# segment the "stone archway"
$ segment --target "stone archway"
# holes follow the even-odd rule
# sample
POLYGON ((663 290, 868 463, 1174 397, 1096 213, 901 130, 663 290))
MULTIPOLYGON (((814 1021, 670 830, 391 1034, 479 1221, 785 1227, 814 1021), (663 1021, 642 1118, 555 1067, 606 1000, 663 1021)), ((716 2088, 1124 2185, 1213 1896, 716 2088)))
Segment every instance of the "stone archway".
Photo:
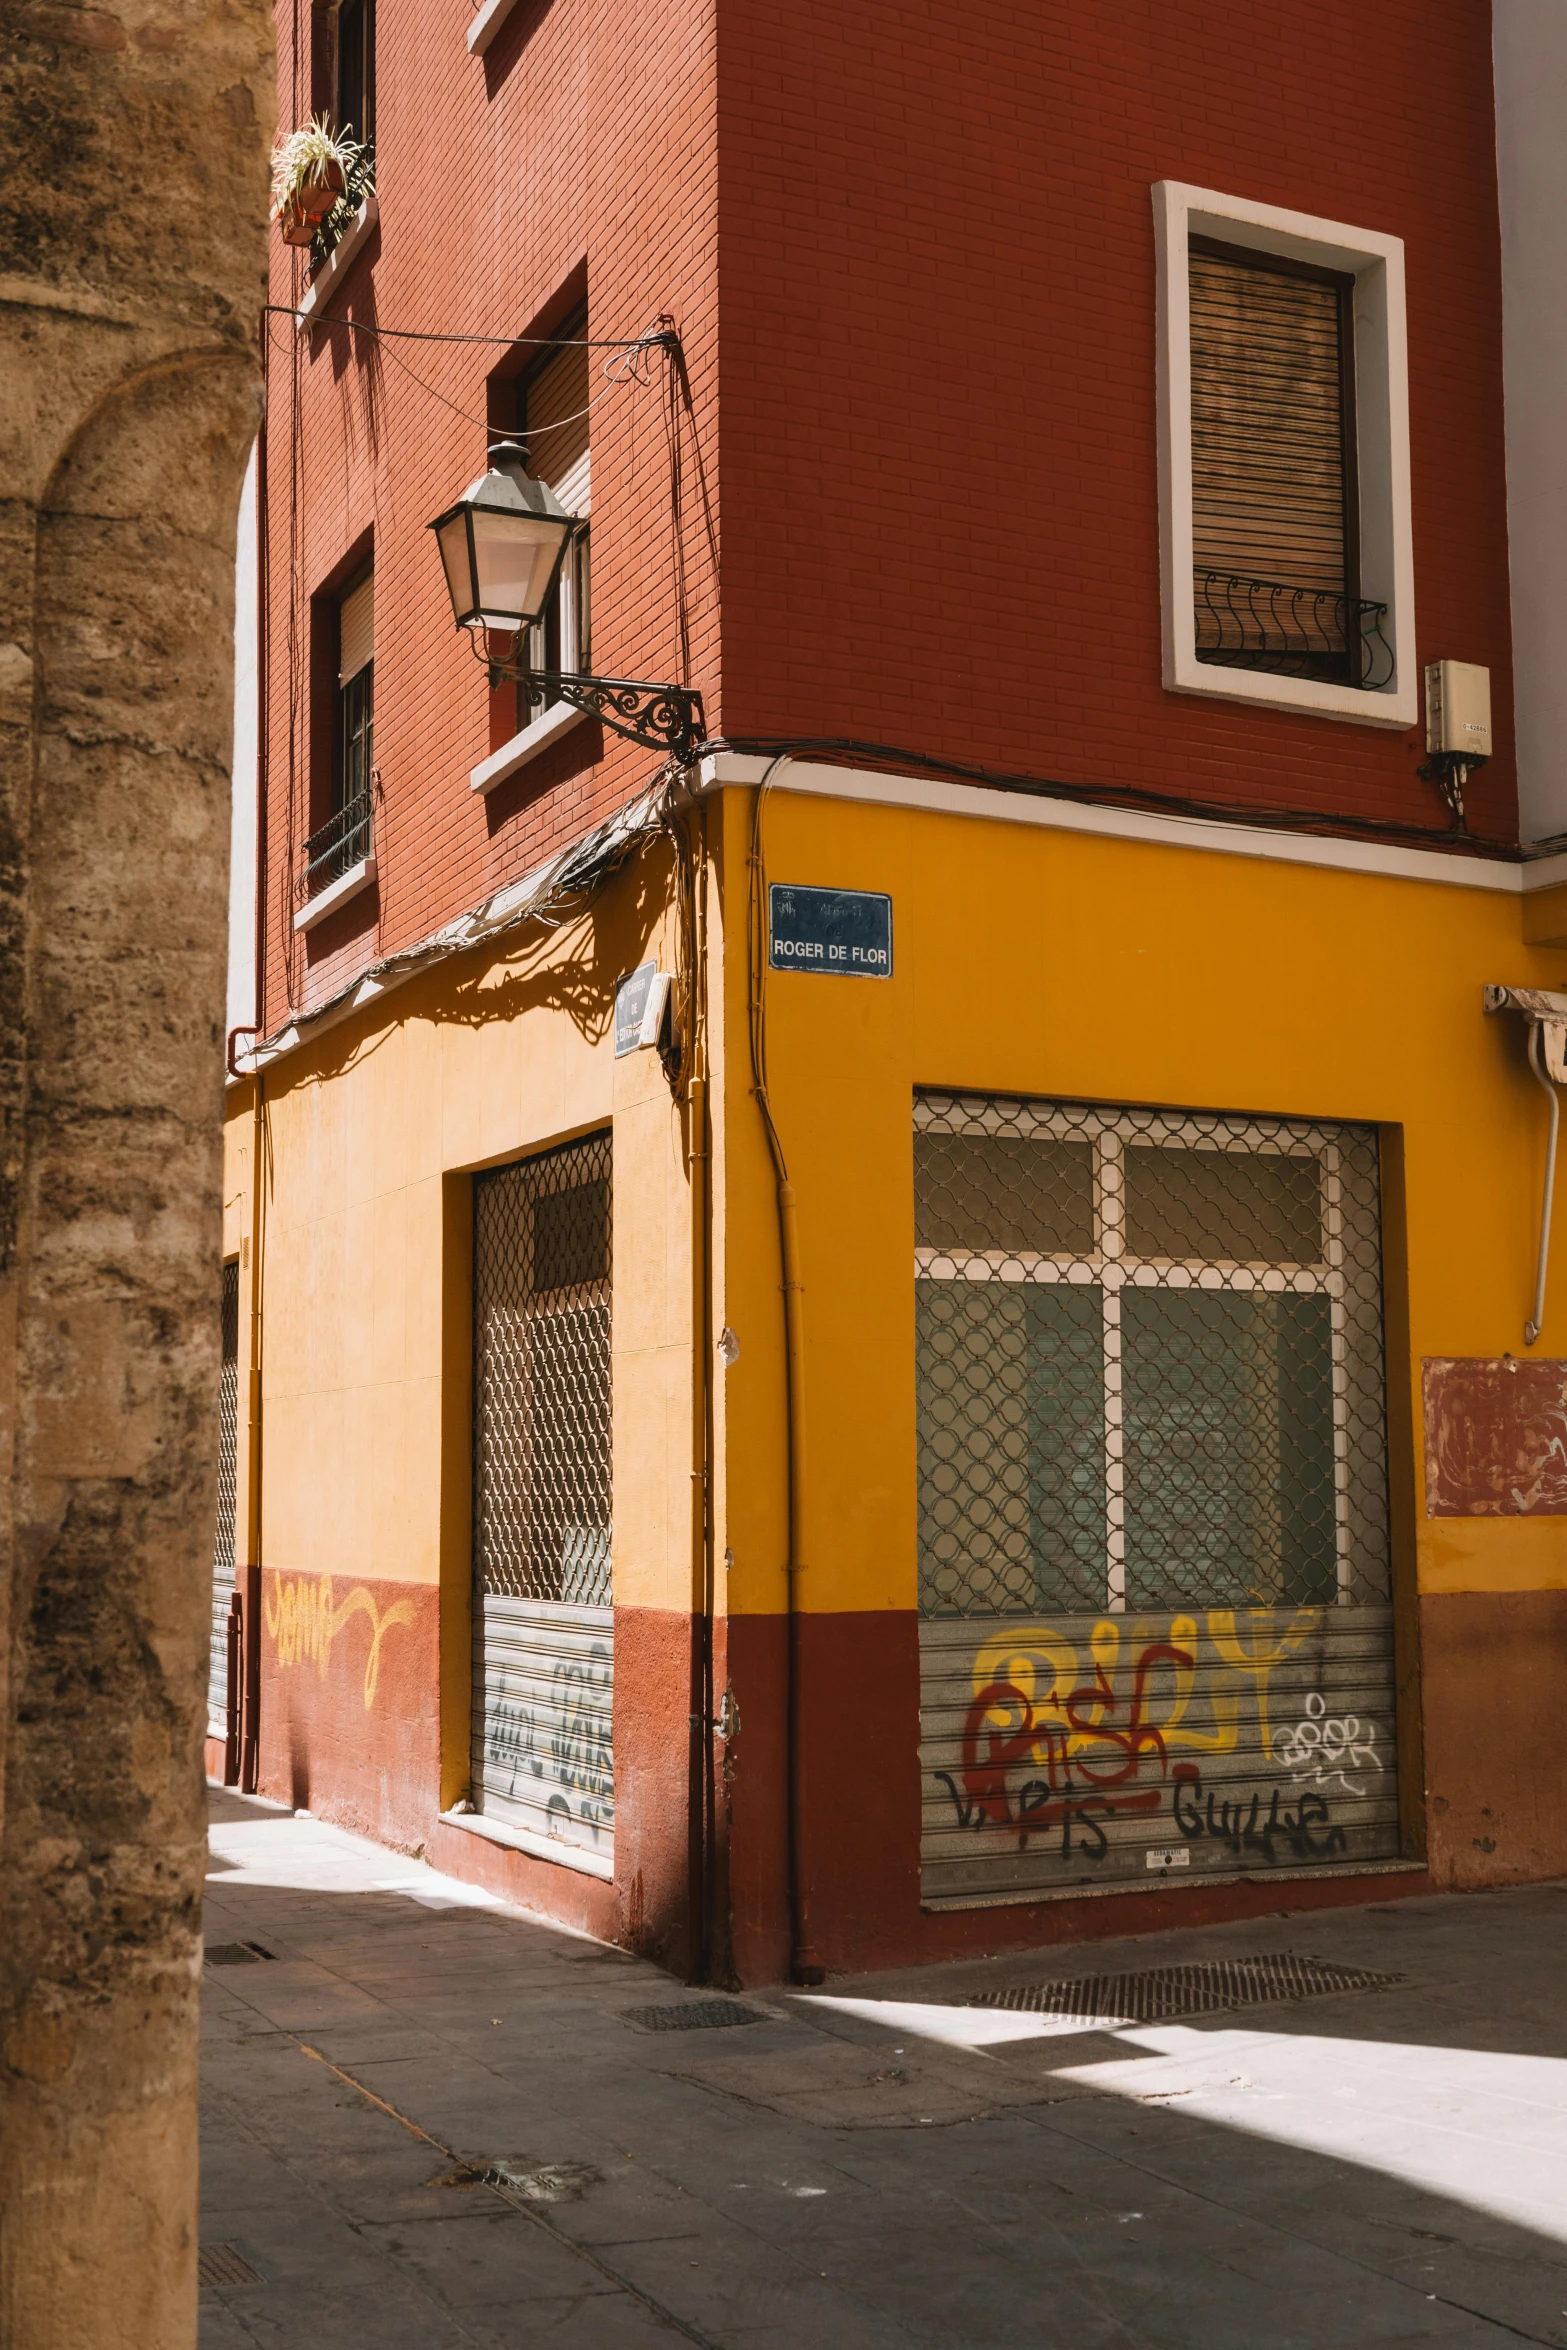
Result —
POLYGON ((195 2025, 204 1834, 200 1761, 213 1509, 234 544, 240 484, 257 417, 256 345, 271 97, 270 12, 253 0, 170 24, 108 0, 100 10, 18 9, 0 121, 7 135, 31 105, 74 112, 79 142, 61 146, 48 235, 19 248, 0 221, 0 406, 7 410, 0 580, 0 1410, 9 1507, 0 1517, 0 2336, 17 2350, 188 2350, 195 2337, 195 2025), (116 119, 130 135, 117 188, 101 183, 116 119), (57 232, 74 205, 79 243, 62 255, 57 232))

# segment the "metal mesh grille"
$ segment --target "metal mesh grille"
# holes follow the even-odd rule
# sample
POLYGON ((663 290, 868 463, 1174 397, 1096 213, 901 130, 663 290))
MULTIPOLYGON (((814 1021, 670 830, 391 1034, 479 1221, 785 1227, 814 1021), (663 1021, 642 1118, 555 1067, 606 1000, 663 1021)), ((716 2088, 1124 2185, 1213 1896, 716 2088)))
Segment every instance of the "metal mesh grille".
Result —
POLYGON ((1332 1963, 1288 1952, 1223 1961, 1196 1962, 1125 1973, 1016 1985, 971 1996, 964 2004, 974 2007, 1034 2013, 1083 2025, 1112 2027, 1338 1993, 1392 1989, 1405 1979, 1400 1975, 1332 1963))
POLYGON ((1367 1605, 1388 1596, 1388 1554, 1377 1142, 1373 1128, 929 1093, 915 1105, 916 1277, 920 1595, 925 1616, 991 1616, 1208 1606, 1367 1605))
POLYGON ((478 1176, 475 1183, 475 1574, 478 1593, 595 1606, 610 1604, 611 1467, 611 1139, 607 1132, 478 1176))
POLYGON ((209 1729, 222 1736, 226 1729, 227 1685, 227 1628, 230 1600, 236 1584, 237 1432, 239 1308, 239 1263, 235 1258, 222 1266, 217 1517, 213 1565, 209 1675, 209 1729))

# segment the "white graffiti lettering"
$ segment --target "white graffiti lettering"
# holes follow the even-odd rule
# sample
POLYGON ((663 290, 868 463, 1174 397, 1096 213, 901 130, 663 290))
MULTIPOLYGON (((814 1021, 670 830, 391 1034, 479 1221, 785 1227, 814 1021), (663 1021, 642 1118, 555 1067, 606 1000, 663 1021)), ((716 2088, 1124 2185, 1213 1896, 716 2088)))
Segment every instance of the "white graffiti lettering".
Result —
POLYGON ((1317 1691, 1306 1696, 1304 1717, 1292 1727, 1282 1725, 1274 1735, 1273 1758, 1290 1774, 1292 1785, 1308 1780, 1323 1787, 1335 1779, 1350 1795, 1360 1796, 1365 1790, 1348 1779, 1347 1769, 1378 1771, 1381 1767, 1376 1749, 1374 1725, 1362 1725, 1357 1715, 1327 1716, 1325 1698, 1317 1691))

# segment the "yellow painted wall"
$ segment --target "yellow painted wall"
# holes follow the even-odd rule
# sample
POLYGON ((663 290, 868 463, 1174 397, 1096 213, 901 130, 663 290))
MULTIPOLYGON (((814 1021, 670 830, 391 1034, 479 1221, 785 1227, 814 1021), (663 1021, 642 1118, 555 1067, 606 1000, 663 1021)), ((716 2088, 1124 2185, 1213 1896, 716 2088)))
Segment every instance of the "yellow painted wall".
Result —
MULTIPOLYGON (((910 1609, 915 1603, 912 1094, 922 1084, 1376 1123, 1401 1131, 1405 1198, 1388 1202, 1389 1237, 1407 1220, 1409 1347, 1395 1363, 1415 1429, 1421 1355, 1520 1352, 1532 1276, 1546 1122, 1515 1025, 1481 1016, 1483 983, 1564 984, 1564 950, 1525 944, 1519 899, 1507 895, 780 791, 769 797, 765 850, 771 879, 886 890, 894 900, 895 973, 886 983, 785 972, 767 977, 770 1080, 799 1203, 807 1316, 808 1608, 910 1609)), ((612 1057, 613 978, 652 952, 670 964, 669 869, 655 855, 626 874, 570 929, 442 966, 306 1045, 267 1073, 270 1186, 264 1215, 264 1566, 271 1572, 442 1584, 448 1765, 455 1789, 467 1732, 469 1173, 614 1119, 615 1589, 620 1604, 684 1611, 692 1602, 690 1199, 683 1130, 655 1054, 612 1057)), ((715 1374, 715 1536, 721 1608, 774 1612, 785 1605, 782 1302, 774 1198, 746 1049, 746 898, 751 794, 729 789, 710 807, 715 1326, 735 1330, 740 1358, 715 1374)), ((1567 1529, 1559 1520, 1425 1520, 1417 1497, 1404 1516, 1426 1592, 1567 1586, 1567 1529)), ((226 1209, 231 1250, 252 1230, 250 1092, 232 1089, 226 1209)), ((1567 1256, 1560 1255, 1541 1350, 1567 1355, 1567 1256)))
MULTIPOLYGON (((266 1574, 443 1584, 443 1745, 453 1794, 465 1776, 468 1649, 471 1172, 614 1121, 614 1585, 620 1602, 685 1609, 691 1604, 690 1440, 691 1338, 690 1215, 682 1128, 656 1053, 613 1058, 612 1013, 615 977, 651 955, 670 966, 664 861, 650 858, 568 928, 436 969, 281 1060, 265 1073, 268 1183, 263 1220, 263 1469, 261 1555, 266 1574)), ((226 1191, 236 1232, 250 1227, 252 1100, 249 1085, 231 1088, 226 1191)))
MULTIPOLYGON (((888 891, 894 902, 894 975, 888 982, 792 972, 767 975, 771 1091, 798 1199, 806 1302, 809 1507, 803 1604, 826 1611, 915 1605, 912 1095, 920 1085, 1371 1122, 1403 1130, 1410 1345, 1396 1368, 1418 1430, 1420 1356, 1519 1353, 1532 1286, 1545 1141, 1544 1103, 1525 1067, 1521 1026, 1482 1015, 1485 982, 1562 986, 1563 950, 1525 945, 1517 896, 777 790, 768 797, 764 847, 769 880, 888 891)), ((723 996, 723 1219, 719 1311, 741 1337, 741 1359, 721 1380, 724 1451, 720 1540, 734 1550, 729 1603, 737 1610, 782 1608, 780 1314, 772 1182, 745 1056, 745 957, 729 957, 723 996)), ((1432 1521, 1413 1513, 1422 1590, 1530 1589, 1567 1584, 1567 1524, 1546 1519, 1432 1521)), ((728 790, 721 833, 727 928, 741 937, 751 794, 728 790)), ((1567 1253, 1561 1253, 1539 1352, 1567 1354, 1567 1253)), ((1567 1247, 1567 1208, 1558 1209, 1556 1249, 1567 1247)))

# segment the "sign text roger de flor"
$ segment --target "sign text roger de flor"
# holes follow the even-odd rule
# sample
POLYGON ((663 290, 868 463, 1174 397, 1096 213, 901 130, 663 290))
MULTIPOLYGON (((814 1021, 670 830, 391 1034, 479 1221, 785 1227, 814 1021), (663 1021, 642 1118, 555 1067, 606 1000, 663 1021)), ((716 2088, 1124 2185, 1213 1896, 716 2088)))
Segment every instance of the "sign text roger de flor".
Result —
POLYGON ((773 883, 769 892, 769 965, 776 970, 791 969, 847 976, 891 977, 892 968, 892 906, 890 896, 880 893, 773 883))

